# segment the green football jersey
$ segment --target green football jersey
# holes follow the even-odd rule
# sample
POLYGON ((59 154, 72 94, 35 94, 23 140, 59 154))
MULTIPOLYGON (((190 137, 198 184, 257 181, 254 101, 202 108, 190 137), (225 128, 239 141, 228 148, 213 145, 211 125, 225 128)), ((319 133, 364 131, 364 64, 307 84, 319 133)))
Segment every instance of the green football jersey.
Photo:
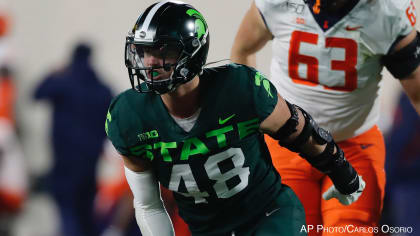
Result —
POLYGON ((188 132, 184 131, 174 120, 168 112, 159 95, 153 94, 142 94, 130 89, 117 96, 110 106, 106 122, 106 130, 109 138, 118 151, 123 155, 149 159, 159 182, 174 193, 181 217, 186 221, 194 235, 224 235, 241 226, 254 223, 278 195, 281 189, 280 177, 274 168, 262 134, 258 129, 261 122, 272 113, 278 99, 276 89, 262 74, 246 66, 234 64, 205 69, 200 77, 201 89, 201 111, 192 129, 188 132))

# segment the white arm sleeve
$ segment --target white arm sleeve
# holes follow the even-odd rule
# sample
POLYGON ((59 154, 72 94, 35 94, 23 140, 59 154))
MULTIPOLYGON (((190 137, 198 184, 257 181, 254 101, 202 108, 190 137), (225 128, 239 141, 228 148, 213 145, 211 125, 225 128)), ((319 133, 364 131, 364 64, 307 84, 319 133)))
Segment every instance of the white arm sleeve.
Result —
POLYGON ((160 195, 159 185, 151 170, 140 172, 135 172, 125 167, 125 174, 128 183, 134 196, 134 204, 136 219, 143 236, 175 236, 174 231, 169 217, 163 205, 160 195))

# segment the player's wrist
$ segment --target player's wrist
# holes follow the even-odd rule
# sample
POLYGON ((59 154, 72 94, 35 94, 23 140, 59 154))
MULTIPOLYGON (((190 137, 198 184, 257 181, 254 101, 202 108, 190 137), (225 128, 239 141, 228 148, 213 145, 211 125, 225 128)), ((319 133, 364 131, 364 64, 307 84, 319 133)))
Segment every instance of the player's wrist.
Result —
POLYGON ((339 192, 346 195, 356 192, 359 188, 360 183, 359 182, 358 173, 349 162, 345 159, 343 151, 336 144, 336 153, 332 155, 335 163, 336 163, 335 167, 331 169, 330 173, 326 173, 330 178, 334 184, 334 185, 339 192))
POLYGON ((352 166, 346 159, 342 150, 332 139, 330 142, 328 142, 323 152, 315 157, 309 157, 301 153, 300 155, 310 162, 313 166, 322 172, 328 175, 331 180, 338 191, 343 194, 350 194, 358 190, 359 184, 358 175, 356 171, 352 166))

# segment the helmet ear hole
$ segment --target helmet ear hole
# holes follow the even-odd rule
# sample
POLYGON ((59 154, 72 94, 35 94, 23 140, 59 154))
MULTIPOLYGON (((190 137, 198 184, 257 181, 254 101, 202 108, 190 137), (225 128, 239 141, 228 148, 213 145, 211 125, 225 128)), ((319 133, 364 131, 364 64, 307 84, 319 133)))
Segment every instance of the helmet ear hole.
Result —
POLYGON ((187 76, 189 72, 189 70, 188 69, 184 67, 184 69, 183 67, 180 71, 181 76, 186 77, 187 77, 187 76))

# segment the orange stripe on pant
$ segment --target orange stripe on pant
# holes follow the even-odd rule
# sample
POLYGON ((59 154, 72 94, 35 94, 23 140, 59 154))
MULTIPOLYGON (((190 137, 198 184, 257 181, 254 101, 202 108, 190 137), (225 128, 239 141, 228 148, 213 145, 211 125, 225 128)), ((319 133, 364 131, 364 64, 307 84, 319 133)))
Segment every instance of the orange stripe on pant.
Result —
POLYGON ((269 148, 272 157, 273 163, 282 178, 282 182, 293 189, 301 201, 305 209, 307 224, 315 227, 307 234, 311 236, 320 235, 346 235, 346 233, 353 235, 375 235, 370 232, 368 227, 373 227, 378 226, 383 203, 385 183, 385 174, 384 170, 385 154, 385 149, 383 137, 377 126, 374 127, 362 134, 353 138, 337 143, 343 150, 347 159, 364 179, 366 183, 366 187, 362 195, 358 201, 349 206, 341 205, 336 198, 328 201, 322 200, 322 193, 328 189, 332 184, 328 177, 311 166, 308 162, 292 152, 280 146, 276 141, 266 135, 265 139, 269 148), (347 227, 346 232, 332 232, 329 227, 337 227, 335 226, 347 227), (355 232, 363 229, 367 229, 363 232, 355 232))

